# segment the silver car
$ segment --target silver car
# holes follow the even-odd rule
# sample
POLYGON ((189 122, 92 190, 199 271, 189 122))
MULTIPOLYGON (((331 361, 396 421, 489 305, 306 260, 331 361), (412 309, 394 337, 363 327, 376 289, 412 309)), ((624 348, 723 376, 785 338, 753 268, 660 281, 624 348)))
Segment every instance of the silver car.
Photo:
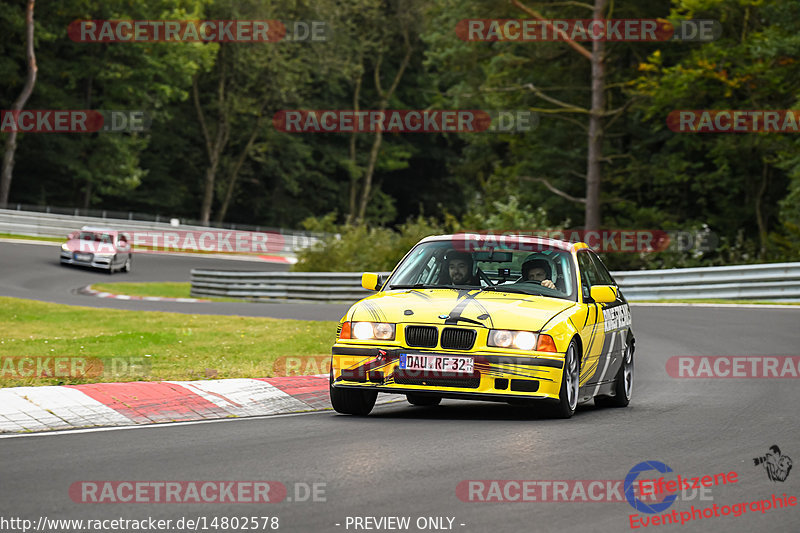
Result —
POLYGON ((110 275, 115 271, 131 272, 132 254, 129 234, 106 228, 84 226, 80 231, 70 234, 66 243, 62 244, 60 258, 61 264, 84 266, 107 270, 110 275))

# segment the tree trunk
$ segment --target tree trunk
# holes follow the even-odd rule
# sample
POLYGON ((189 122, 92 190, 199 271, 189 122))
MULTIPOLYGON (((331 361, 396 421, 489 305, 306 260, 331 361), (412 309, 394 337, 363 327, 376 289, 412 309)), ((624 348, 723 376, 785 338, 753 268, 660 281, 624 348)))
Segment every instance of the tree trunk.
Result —
POLYGON ((222 154, 227 143, 229 134, 229 126, 227 113, 225 107, 225 97, 226 67, 223 55, 223 46, 220 44, 219 59, 221 66, 218 87, 218 123, 215 138, 212 139, 206 123, 199 97, 199 90, 196 76, 193 82, 193 93, 195 106, 205 143, 209 162, 204 181, 204 192, 200 215, 201 224, 206 225, 210 222, 211 210, 213 202, 216 174, 222 154))
POLYGON ((249 154, 254 142, 258 135, 263 119, 263 112, 266 105, 266 100, 264 100, 258 112, 256 123, 247 142, 245 147, 240 154, 230 174, 226 191, 225 197, 219 211, 217 218, 217 222, 223 222, 232 199, 235 186, 241 167, 249 154))
POLYGON ((762 160, 762 171, 761 182, 755 198, 755 212, 759 235, 759 259, 763 260, 766 258, 767 246, 767 226, 762 208, 763 198, 767 188, 769 173, 769 165, 766 161, 762 160))
MULTIPOLYGON (((351 133, 349 143, 349 150, 350 166, 349 170, 350 176, 349 203, 349 210, 345 222, 348 225, 353 223, 356 219, 357 199, 358 185, 360 178, 356 155, 356 144, 358 132, 354 129, 351 133)), ((353 110, 357 114, 360 109, 359 100, 364 71, 363 64, 363 49, 359 49, 359 71, 355 87, 353 101, 353 110)))
MULTIPOLYGON (((26 60, 28 67, 26 82, 19 97, 12 106, 11 111, 16 114, 22 109, 32 93, 35 85, 38 69, 34 49, 34 8, 35 0, 28 0, 26 8, 26 60)), ((17 133, 15 127, 8 135, 6 139, 2 168, 0 175, 0 206, 5 206, 8 202, 13 172, 17 133)))
MULTIPOLYGON (((382 59, 382 55, 379 57, 375 67, 374 78, 376 89, 381 98, 379 109, 381 113, 385 111, 389 101, 393 95, 410 61, 412 49, 409 38, 408 29, 404 27, 403 34, 406 52, 390 87, 384 92, 381 85, 380 77, 380 67, 382 59)), ((374 173, 382 139, 382 129, 378 129, 375 133, 373 144, 367 169, 364 176, 364 181, 358 215, 357 222, 359 224, 363 223, 367 205, 371 192, 372 180, 374 173)))
MULTIPOLYGON (((595 231, 599 229, 601 224, 600 197, 600 190, 602 175, 601 164, 603 145, 603 125, 602 120, 605 106, 604 81, 604 40, 594 40, 592 46, 591 69, 591 109, 589 122, 587 161, 585 219, 584 230, 595 231)), ((602 19, 606 5, 606 0, 595 0, 593 18, 602 19)))
MULTIPOLYGON (((368 165, 364 178, 364 183, 362 191, 362 195, 359 207, 357 222, 359 224, 363 223, 368 202, 371 191, 372 180, 382 140, 382 130, 375 131, 375 136, 370 153, 368 165)), ((386 107, 381 107, 380 111, 383 112, 386 107)))

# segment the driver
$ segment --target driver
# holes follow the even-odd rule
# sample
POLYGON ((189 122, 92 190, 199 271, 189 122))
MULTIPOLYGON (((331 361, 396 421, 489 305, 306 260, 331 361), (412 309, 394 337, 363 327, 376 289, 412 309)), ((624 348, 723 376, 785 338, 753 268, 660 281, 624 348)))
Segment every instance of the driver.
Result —
POLYGON ((547 260, 534 256, 529 256, 522 266, 522 281, 538 281, 544 287, 552 289, 557 289, 554 283, 551 279, 552 275, 551 266, 547 260))
POLYGON ((449 251, 445 256, 445 267, 450 279, 451 283, 455 285, 479 285, 480 283, 473 273, 473 268, 474 262, 471 254, 467 252, 449 251))

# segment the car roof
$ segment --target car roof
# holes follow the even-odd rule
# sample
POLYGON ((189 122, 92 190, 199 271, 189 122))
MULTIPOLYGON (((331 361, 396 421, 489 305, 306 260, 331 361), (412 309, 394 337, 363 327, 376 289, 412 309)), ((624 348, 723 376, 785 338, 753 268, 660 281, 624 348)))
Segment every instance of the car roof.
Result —
POLYGON ((502 247, 504 240, 511 239, 521 244, 532 244, 545 246, 572 252, 582 248, 589 248, 588 244, 581 242, 573 242, 543 237, 539 237, 528 235, 522 235, 515 233, 470 233, 467 232, 455 234, 430 236, 422 239, 419 243, 428 242, 434 242, 452 240, 476 240, 488 242, 495 242, 502 247))

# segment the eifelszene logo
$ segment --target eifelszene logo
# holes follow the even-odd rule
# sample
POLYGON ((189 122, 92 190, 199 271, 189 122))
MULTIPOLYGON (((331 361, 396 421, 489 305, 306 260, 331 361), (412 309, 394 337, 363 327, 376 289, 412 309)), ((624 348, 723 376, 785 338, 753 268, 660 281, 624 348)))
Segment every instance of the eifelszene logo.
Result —
POLYGON ((780 449, 777 445, 772 445, 766 455, 754 458, 753 459, 755 466, 763 464, 769 479, 774 482, 778 481, 783 482, 787 479, 792 467, 792 461, 787 455, 782 455, 780 449))

